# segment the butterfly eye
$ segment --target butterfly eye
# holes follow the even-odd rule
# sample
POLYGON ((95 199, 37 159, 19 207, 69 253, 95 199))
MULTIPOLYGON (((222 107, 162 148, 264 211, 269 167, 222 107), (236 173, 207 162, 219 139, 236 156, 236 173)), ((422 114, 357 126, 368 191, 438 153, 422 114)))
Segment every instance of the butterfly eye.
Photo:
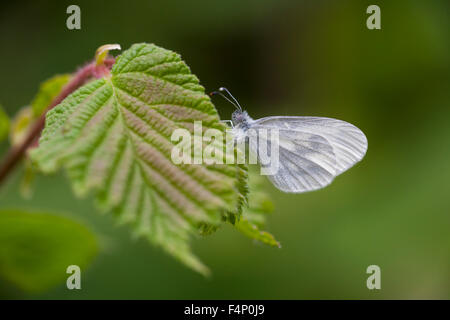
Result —
POLYGON ((232 121, 235 122, 239 122, 242 118, 242 114, 240 110, 237 110, 232 113, 232 121))

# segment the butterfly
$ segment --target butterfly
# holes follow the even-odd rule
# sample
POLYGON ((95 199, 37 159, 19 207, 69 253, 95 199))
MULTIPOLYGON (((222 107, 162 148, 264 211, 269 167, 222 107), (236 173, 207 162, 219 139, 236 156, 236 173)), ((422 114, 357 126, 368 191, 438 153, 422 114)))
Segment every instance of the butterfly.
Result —
MULTIPOLYGON (((218 91, 214 91, 210 95, 219 94, 236 107, 231 120, 227 120, 231 125, 236 142, 244 140, 250 143, 250 151, 257 155, 258 160, 262 160, 263 145, 270 150, 277 150, 277 170, 267 176, 274 186, 283 192, 294 193, 300 193, 320 189, 330 184, 334 178, 349 169, 363 158, 368 148, 368 142, 364 133, 357 127, 344 121, 325 117, 295 116, 272 116, 253 120, 226 88, 221 87, 218 91), (270 131, 276 131, 277 135, 266 134, 270 131), (230 98, 226 97, 223 92, 227 93, 230 98)), ((267 167, 272 164, 266 160, 260 163, 262 167, 267 167)))

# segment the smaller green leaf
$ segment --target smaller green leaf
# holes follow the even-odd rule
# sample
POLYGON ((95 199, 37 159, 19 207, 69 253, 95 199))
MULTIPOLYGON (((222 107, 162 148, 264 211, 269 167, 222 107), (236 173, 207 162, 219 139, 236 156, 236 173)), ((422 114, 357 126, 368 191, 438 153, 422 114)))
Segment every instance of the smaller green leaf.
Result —
POLYGON ((63 282, 68 276, 66 272, 68 265, 77 265, 83 270, 97 252, 97 243, 94 234, 84 226, 69 219, 60 216, 43 213, 31 213, 19 210, 0 210, 0 276, 25 291, 32 292, 42 291, 63 282))
POLYGON ((34 191, 34 184, 36 173, 29 158, 26 158, 24 162, 24 168, 20 184, 20 186, 19 190, 22 197, 26 199, 31 199, 34 191))
POLYGON ((14 117, 10 126, 10 139, 13 146, 20 144, 26 136, 33 123, 46 109, 60 92, 64 86, 70 79, 72 75, 66 74, 61 75, 57 75, 49 79, 42 83, 39 90, 30 106, 23 107, 14 117))
POLYGON ((65 84, 70 80, 71 76, 70 74, 65 74, 61 75, 56 75, 42 83, 40 87, 39 91, 31 104, 33 113, 33 117, 39 117, 50 104, 53 100, 61 91, 65 84))
POLYGON ((26 137, 34 121, 33 116, 33 112, 30 106, 26 106, 21 109, 14 117, 11 122, 10 127, 10 139, 11 145, 15 146, 22 143, 26 137))
POLYGON ((8 115, 5 113, 1 105, 0 106, 0 142, 1 142, 6 139, 6 138, 8 135, 10 123, 8 115))
POLYGON ((254 239, 271 246, 281 247, 280 243, 275 239, 273 235, 265 231, 261 231, 258 227, 258 226, 252 223, 248 220, 244 218, 243 217, 240 221, 235 224, 236 229, 248 237, 254 239))
POLYGON ((118 44, 107 44, 98 48, 95 55, 96 65, 98 66, 103 64, 105 60, 108 55, 109 51, 114 50, 121 50, 121 46, 118 44))
POLYGON ((266 184, 266 180, 253 168, 249 172, 249 185, 248 206, 243 211, 241 219, 232 224, 242 233, 248 237, 272 246, 281 247, 280 243, 270 233, 261 230, 265 223, 266 215, 273 211, 273 204, 268 193, 265 192, 264 188, 266 184))

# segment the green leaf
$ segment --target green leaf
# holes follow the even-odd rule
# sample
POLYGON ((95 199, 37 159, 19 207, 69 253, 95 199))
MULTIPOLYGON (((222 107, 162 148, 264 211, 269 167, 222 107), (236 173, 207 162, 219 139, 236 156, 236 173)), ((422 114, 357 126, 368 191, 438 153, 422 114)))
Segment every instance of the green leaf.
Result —
POLYGON ((9 119, 8 115, 5 113, 1 105, 0 106, 0 142, 1 142, 7 138, 9 131, 10 122, 9 119))
POLYGON ((70 80, 71 76, 67 74, 62 75, 57 75, 49 79, 42 83, 39 90, 30 106, 23 107, 14 117, 11 123, 10 135, 11 143, 14 146, 22 143, 36 119, 43 113, 59 93, 66 83, 70 80))
POLYGON ((83 270, 93 258, 97 251, 97 244, 96 239, 92 232, 84 226, 74 221, 60 216, 43 213, 31 213, 19 210, 0 210, 0 277, 17 286, 23 290, 33 292, 42 291, 65 281, 68 276, 65 271, 69 265, 77 265, 83 270))
POLYGON ((175 144, 170 140, 173 130, 183 128, 193 133, 193 121, 202 121, 203 129, 212 128, 225 132, 226 127, 219 120, 217 112, 196 76, 192 74, 178 54, 151 44, 135 44, 117 59, 110 76, 89 83, 72 94, 47 114, 45 127, 38 148, 32 151, 31 157, 43 172, 51 173, 62 167, 66 168, 75 193, 82 196, 95 189, 101 209, 114 211, 119 221, 133 224, 136 233, 146 237, 195 270, 205 275, 209 271, 192 253, 189 246, 190 235, 199 235, 199 228, 201 224, 219 225, 224 214, 238 215, 245 197, 246 167, 235 165, 193 165, 185 164, 175 165, 171 160, 171 151, 175 144))
POLYGON ((10 141, 12 146, 18 145, 22 143, 26 137, 34 121, 33 112, 30 106, 26 106, 21 109, 17 113, 12 120, 10 126, 10 141))
POLYGON ((33 167, 32 163, 29 158, 25 158, 23 166, 24 166, 20 184, 19 190, 22 197, 26 199, 31 199, 33 195, 34 189, 34 185, 36 173, 33 167))
POLYGON ((61 91, 65 84, 70 80, 71 76, 70 74, 64 74, 62 75, 56 75, 42 83, 40 87, 39 91, 31 104, 32 109, 33 113, 33 117, 39 117, 43 113, 53 100, 61 91))
POLYGON ((273 235, 265 231, 261 231, 259 227, 255 224, 244 218, 241 218, 235 225, 236 229, 248 237, 255 240, 259 241, 268 245, 276 247, 281 248, 280 243, 275 239, 273 235))
POLYGON ((267 182, 256 170, 251 170, 249 173, 249 188, 248 205, 244 210, 242 216, 234 225, 239 231, 248 237, 272 246, 281 247, 280 243, 269 233, 260 229, 264 226, 266 215, 273 211, 273 205, 271 200, 269 194, 265 192, 264 188, 267 182))

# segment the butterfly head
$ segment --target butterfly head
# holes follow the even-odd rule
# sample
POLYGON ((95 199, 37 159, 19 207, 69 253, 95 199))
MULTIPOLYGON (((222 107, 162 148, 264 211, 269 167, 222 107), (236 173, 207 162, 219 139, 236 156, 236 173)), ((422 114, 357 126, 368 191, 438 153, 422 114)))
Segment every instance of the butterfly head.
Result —
POLYGON ((249 124, 249 123, 251 119, 246 111, 236 110, 232 113, 232 115, 231 119, 234 126, 237 127, 239 126, 244 128, 248 128, 249 124))
POLYGON ((247 112, 243 110, 239 103, 229 91, 229 90, 223 87, 221 87, 217 91, 211 92, 210 96, 217 94, 221 95, 221 96, 232 104, 236 107, 236 110, 233 112, 231 121, 232 121, 234 127, 240 127, 241 129, 245 129, 245 130, 249 128, 251 122, 253 121, 249 116, 247 112), (224 95, 227 94, 228 96, 224 95))

